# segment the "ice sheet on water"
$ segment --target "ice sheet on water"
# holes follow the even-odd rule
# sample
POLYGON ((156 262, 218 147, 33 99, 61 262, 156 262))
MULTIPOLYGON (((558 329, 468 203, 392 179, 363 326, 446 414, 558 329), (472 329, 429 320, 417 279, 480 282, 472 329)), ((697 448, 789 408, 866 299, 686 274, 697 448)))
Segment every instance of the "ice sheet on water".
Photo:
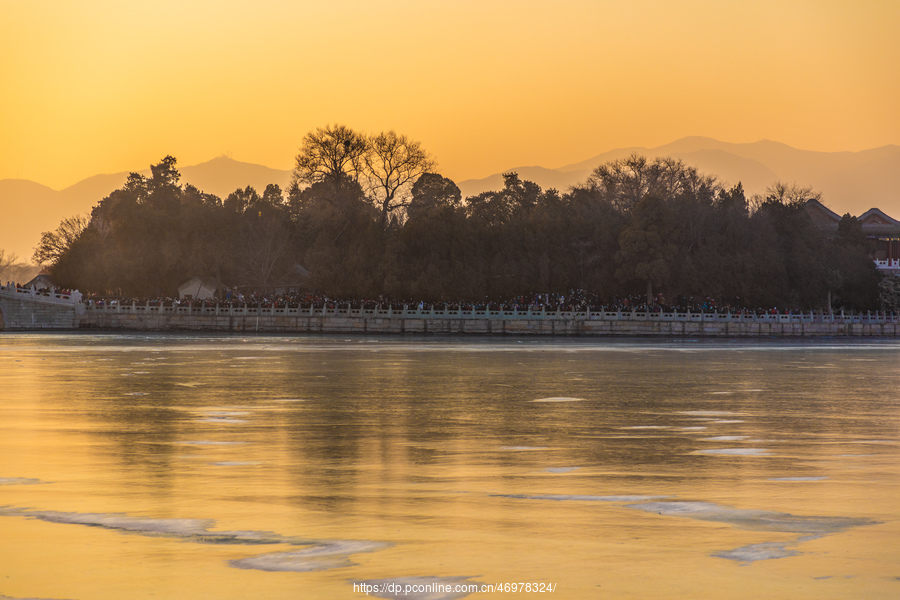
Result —
POLYGON ((255 466, 260 465, 265 463, 259 461, 223 461, 219 462, 209 463, 214 466, 255 466))
POLYGON ((387 543, 361 540, 331 540, 317 542, 304 549, 293 551, 271 553, 230 561, 230 565, 237 568, 270 571, 286 571, 303 572, 316 571, 349 566, 353 564, 348 557, 354 554, 379 550, 388 547, 387 543))
POLYGON ((541 500, 566 501, 610 502, 637 502, 664 499, 669 496, 624 495, 576 495, 554 494, 496 494, 495 497, 500 497, 518 499, 541 500))
POLYGON ((796 555, 800 553, 787 547, 829 534, 841 532, 854 527, 878 524, 878 522, 864 518, 817 516, 799 516, 788 513, 760 510, 739 509, 703 502, 663 501, 627 505, 628 507, 665 516, 685 517, 699 520, 726 523, 738 528, 756 531, 768 531, 800 534, 795 540, 786 542, 769 542, 750 545, 731 550, 714 553, 713 556, 734 560, 746 564, 761 560, 775 559, 796 555))
POLYGON ((789 542, 769 542, 745 546, 732 550, 714 553, 713 556, 737 561, 746 564, 762 560, 776 559, 799 555, 799 551, 789 549, 786 547, 793 544, 789 542))
POLYGON ((551 403, 574 402, 580 402, 585 400, 580 398, 564 397, 549 397, 547 398, 542 398, 533 400, 530 402, 537 403, 551 403))
POLYGON ((769 456, 771 450, 759 448, 721 448, 717 449, 700 450, 693 453, 695 454, 733 456, 769 456))
POLYGON ((39 479, 32 478, 16 477, 0 477, 0 485, 31 485, 45 483, 39 479))
POLYGON ((278 544, 285 543, 296 544, 309 543, 309 541, 285 537, 275 533, 262 531, 210 531, 216 521, 209 519, 168 518, 136 517, 120 513, 83 513, 35 510, 12 507, 1 507, 0 516, 14 516, 32 518, 52 523, 84 525, 154 537, 171 537, 199 543, 224 544, 278 544))
POLYGON ((460 586, 478 586, 468 577, 411 576, 407 577, 384 579, 374 579, 362 581, 350 581, 349 583, 366 585, 368 589, 372 589, 366 594, 377 598, 417 600, 454 600, 468 596, 473 592, 463 591, 455 591, 460 586))
POLYGON ((13 597, 1 594, 0 595, 0 600, 55 600, 53 599, 44 598, 30 597, 25 598, 17 597, 13 597))
POLYGON ((173 444, 180 445, 203 446, 225 446, 245 444, 245 441, 223 441, 201 440, 189 440, 187 441, 182 441, 172 442, 173 444))
POLYGON ((805 477, 799 476, 801 477, 787 477, 769 478, 770 481, 796 482, 811 481, 820 481, 828 479, 828 477, 822 476, 811 476, 805 477))
POLYGON ((194 422, 213 423, 242 424, 249 422, 245 419, 239 418, 252 414, 246 411, 212 410, 200 410, 195 411, 198 417, 194 422))
POLYGON ((742 435, 725 435, 721 436, 717 436, 706 438, 700 438, 701 441, 710 441, 714 442, 721 441, 739 441, 747 439, 750 436, 742 435))
POLYGON ((704 502, 665 501, 631 504, 627 507, 648 512, 654 512, 660 515, 683 517, 706 521, 721 522, 743 529, 758 531, 768 531, 809 534, 816 536, 839 532, 855 527, 875 524, 877 522, 864 518, 817 516, 798 516, 787 513, 750 509, 740 509, 704 502))
POLYGON ((551 473, 565 473, 573 471, 578 469, 578 467, 549 467, 544 470, 551 473))

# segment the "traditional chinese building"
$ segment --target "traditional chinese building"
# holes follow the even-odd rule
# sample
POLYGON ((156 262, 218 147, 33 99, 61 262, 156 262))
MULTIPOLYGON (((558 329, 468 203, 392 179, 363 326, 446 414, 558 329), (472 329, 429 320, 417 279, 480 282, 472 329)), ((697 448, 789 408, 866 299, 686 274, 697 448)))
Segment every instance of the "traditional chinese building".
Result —
MULTIPOLYGON (((873 208, 856 218, 861 225, 863 233, 871 240, 875 241, 875 250, 873 256, 878 270, 900 274, 900 221, 894 219, 879 209, 873 208)), ((822 229, 832 231, 836 234, 839 223, 842 217, 816 200, 809 200, 806 204, 806 210, 815 224, 822 229)))

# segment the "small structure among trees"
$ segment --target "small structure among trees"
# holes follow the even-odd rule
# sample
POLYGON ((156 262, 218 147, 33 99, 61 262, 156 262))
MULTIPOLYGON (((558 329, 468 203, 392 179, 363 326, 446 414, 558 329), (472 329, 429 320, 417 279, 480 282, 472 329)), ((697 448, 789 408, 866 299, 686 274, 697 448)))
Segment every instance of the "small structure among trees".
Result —
POLYGON ((209 300, 214 299, 221 286, 215 279, 209 278, 193 277, 178 286, 178 295, 180 300, 209 300))

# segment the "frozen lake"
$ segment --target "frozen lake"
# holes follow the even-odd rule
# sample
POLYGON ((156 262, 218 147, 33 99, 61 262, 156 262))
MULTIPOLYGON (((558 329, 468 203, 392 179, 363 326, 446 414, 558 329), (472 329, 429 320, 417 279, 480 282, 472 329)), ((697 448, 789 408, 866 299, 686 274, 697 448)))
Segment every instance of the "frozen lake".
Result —
POLYGON ((429 599, 496 597, 471 586, 531 583, 561 598, 759 599, 898 598, 900 588, 900 343, 893 341, 693 341, 555 340, 86 334, 4 334, 0 336, 0 597, 64 600, 170 598, 264 599, 343 598, 382 597, 429 599))

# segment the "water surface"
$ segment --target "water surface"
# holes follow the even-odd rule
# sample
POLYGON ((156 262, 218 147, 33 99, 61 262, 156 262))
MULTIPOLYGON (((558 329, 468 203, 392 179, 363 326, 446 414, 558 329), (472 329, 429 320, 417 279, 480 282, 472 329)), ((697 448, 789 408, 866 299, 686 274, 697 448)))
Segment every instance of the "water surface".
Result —
MULTIPOLYGON (((872 342, 523 340, 464 338, 3 334, 0 343, 0 597, 86 600, 97 598, 358 598, 353 584, 488 584, 530 582, 554 586, 554 596, 565 598, 895 598, 900 596, 900 397, 900 343, 872 342)), ((493 593, 405 595, 409 598, 490 597, 493 593)))

